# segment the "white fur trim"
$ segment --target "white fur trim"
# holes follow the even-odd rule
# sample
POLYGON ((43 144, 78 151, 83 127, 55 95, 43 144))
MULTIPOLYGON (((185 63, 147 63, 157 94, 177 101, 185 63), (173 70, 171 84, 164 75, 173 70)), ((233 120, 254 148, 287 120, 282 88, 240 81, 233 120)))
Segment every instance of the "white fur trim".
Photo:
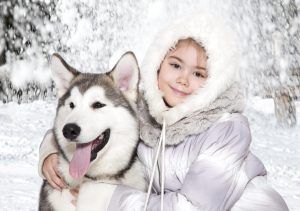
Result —
POLYGON ((224 91, 239 79, 238 74, 239 64, 238 66, 239 57, 239 53, 234 33, 230 29, 218 15, 203 11, 198 15, 194 15, 187 19, 182 20, 169 27, 164 31, 158 34, 148 49, 141 67, 141 75, 142 83, 145 93, 145 98, 149 106, 150 114, 161 124, 164 117, 168 125, 172 124, 195 111, 207 106, 212 102, 224 91), (176 44, 179 39, 187 38, 189 37, 193 38, 204 46, 209 57, 207 65, 209 76, 204 86, 198 90, 195 94, 186 98, 185 102, 169 109, 165 104, 162 98, 162 94, 158 88, 157 83, 157 71, 162 61, 170 48, 176 44))

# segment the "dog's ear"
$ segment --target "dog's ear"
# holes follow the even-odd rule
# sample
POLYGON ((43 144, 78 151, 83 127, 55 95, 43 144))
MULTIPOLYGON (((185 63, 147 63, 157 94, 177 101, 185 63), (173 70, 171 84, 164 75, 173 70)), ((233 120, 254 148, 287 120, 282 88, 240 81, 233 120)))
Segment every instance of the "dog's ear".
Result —
POLYGON ((75 77, 80 73, 77 71, 66 63, 66 62, 59 54, 55 53, 54 53, 51 58, 51 65, 52 77, 55 83, 57 91, 58 98, 65 94, 70 85, 70 83, 74 77, 75 77))
POLYGON ((133 102, 136 102, 137 98, 138 87, 139 77, 139 69, 137 60, 133 52, 125 52, 127 53, 123 54, 114 67, 108 74, 111 75, 114 80, 116 85, 124 94, 127 99, 133 102))

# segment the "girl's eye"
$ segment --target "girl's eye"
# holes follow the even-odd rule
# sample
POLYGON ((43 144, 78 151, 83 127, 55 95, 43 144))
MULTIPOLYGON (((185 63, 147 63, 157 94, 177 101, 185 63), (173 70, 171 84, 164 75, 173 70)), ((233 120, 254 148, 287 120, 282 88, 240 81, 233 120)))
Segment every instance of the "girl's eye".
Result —
POLYGON ((196 72, 195 71, 194 76, 199 77, 197 78, 204 77, 200 74, 202 73, 196 72))
POLYGON ((182 68, 181 67, 179 64, 175 63, 172 63, 170 64, 173 68, 178 69, 182 68))
POLYGON ((69 105, 71 109, 74 109, 75 107, 74 103, 72 101, 69 105))
POLYGON ((205 73, 197 72, 199 71, 195 72, 194 71, 193 75, 198 78, 207 78, 207 75, 205 73))
POLYGON ((97 109, 101 108, 105 106, 106 106, 106 105, 102 103, 97 101, 98 102, 96 102, 92 104, 92 108, 97 109))

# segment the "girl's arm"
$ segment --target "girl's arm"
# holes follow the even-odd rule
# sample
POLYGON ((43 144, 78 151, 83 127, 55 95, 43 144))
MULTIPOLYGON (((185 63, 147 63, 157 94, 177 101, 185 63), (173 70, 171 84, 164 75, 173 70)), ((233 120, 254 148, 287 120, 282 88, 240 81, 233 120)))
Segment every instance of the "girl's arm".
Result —
MULTIPOLYGON (((250 179, 260 174, 265 174, 264 167, 258 159, 251 156, 250 160, 246 162, 249 152, 249 146, 251 139, 248 123, 238 117, 237 119, 220 123, 212 128, 205 139, 198 157, 191 165, 179 190, 173 192, 169 191, 164 194, 164 210, 227 210, 231 208, 241 196, 245 187, 250 179)), ((137 190, 124 186, 118 186, 112 196, 108 210, 140 210, 144 205, 146 194, 137 190)), ((151 194, 149 204, 147 210, 160 210, 160 195, 151 194)))
POLYGON ((58 169, 58 154, 57 156, 58 151, 57 146, 55 143, 53 134, 53 130, 48 130, 44 137, 39 149, 39 158, 38 171, 40 176, 44 179, 46 179, 53 188, 60 190, 67 187, 64 182, 60 176, 58 169))

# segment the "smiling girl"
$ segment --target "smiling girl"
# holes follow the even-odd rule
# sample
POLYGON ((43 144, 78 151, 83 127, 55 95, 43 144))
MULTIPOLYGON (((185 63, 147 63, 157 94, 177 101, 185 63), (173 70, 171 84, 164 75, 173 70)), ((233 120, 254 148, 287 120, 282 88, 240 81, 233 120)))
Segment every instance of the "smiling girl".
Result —
POLYGON ((193 39, 189 38, 190 39, 180 40, 176 46, 176 50, 170 51, 162 63, 160 69, 158 73, 158 86, 161 92, 164 93, 164 99, 168 106, 173 107, 179 103, 183 102, 184 98, 192 93, 203 85, 208 75, 206 70, 207 56, 205 52, 205 49, 195 42, 193 39))

